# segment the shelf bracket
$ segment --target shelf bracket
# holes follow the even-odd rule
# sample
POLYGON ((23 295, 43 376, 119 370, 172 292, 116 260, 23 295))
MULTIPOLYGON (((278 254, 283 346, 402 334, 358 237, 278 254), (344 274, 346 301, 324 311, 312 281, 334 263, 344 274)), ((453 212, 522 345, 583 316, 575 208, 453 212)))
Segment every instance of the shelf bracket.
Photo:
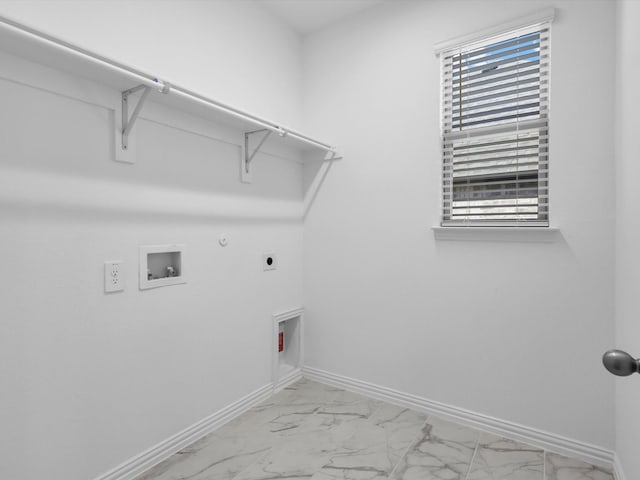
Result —
POLYGON ((258 130, 244 133, 244 145, 242 155, 241 174, 241 178, 244 183, 251 183, 251 162, 262 146, 274 131, 267 129, 258 130), (258 135, 263 134, 258 144, 252 152, 250 150, 250 139, 252 135, 258 135))
POLYGON ((151 88, 145 85, 140 85, 138 86, 122 92, 122 135, 121 146, 122 150, 127 150, 129 146, 129 135, 150 92, 151 88), (138 101, 130 117, 129 115, 129 96, 141 90, 143 90, 142 95, 138 101))
MULTIPOLYGON (((135 124, 151 90, 151 87, 146 85, 139 85, 137 86, 122 92, 122 106, 121 110, 122 118, 122 131, 121 148, 126 151, 129 147, 129 136, 135 124), (129 115, 129 97, 142 89, 142 94, 130 116, 129 115)), ((165 94, 169 93, 171 86, 165 82, 159 82, 162 87, 158 90, 162 93, 165 94)))

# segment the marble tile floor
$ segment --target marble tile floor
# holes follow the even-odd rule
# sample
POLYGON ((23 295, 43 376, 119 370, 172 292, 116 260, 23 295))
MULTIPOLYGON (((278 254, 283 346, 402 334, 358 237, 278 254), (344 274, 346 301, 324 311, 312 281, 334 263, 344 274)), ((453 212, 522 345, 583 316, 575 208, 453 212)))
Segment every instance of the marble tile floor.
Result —
POLYGON ((417 412, 306 379, 301 379, 197 442, 182 450, 135 480, 396 480, 614 480, 611 469, 593 465, 417 412))

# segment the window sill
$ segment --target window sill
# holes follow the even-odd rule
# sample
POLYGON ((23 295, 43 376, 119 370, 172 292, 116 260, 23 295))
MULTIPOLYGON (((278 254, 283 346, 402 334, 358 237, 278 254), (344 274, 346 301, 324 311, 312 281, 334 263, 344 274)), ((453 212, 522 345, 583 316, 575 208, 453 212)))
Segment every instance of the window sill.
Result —
POLYGON ((513 242, 544 243, 558 242, 561 238, 560 229, 551 227, 450 227, 434 226, 432 228, 435 240, 450 241, 490 241, 513 242))

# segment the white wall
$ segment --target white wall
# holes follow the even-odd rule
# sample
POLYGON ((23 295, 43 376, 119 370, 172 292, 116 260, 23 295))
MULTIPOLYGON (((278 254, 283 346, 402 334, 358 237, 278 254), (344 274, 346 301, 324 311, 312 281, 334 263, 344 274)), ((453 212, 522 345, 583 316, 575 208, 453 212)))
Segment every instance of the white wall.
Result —
POLYGON ((240 108, 278 121, 285 125, 298 125, 301 113, 301 46, 299 36, 268 12, 249 1, 147 0, 0 0, 0 14, 25 23, 104 55, 154 74, 165 80, 234 105, 240 108))
MULTIPOLYGON (((630 0, 619 2, 618 21, 618 67, 616 131, 616 202, 617 222, 616 239, 616 348, 624 349, 636 357, 640 356, 640 310, 637 299, 640 283, 640 256, 638 252, 638 235, 640 231, 640 220, 637 214, 637 206, 640 199, 637 182, 640 177, 636 141, 640 127, 637 111, 640 99, 637 87, 637 79, 640 72, 638 61, 640 54, 640 33, 637 28, 637 21, 640 17, 640 3, 630 0)), ((640 478, 640 457, 637 452, 640 441, 640 380, 635 377, 616 379, 616 449, 621 461, 626 479, 640 478)))
POLYGON ((389 2, 304 39, 304 112, 307 129, 336 140, 346 159, 333 165, 305 224, 306 361, 308 365, 612 449, 614 445, 614 413, 613 380, 600 365, 601 353, 613 344, 614 209, 613 114, 615 2, 604 1, 443 1, 389 2), (552 33, 551 122, 551 223, 562 230, 560 239, 551 243, 435 240, 431 227, 438 224, 440 203, 439 66, 432 45, 554 5, 558 10, 552 33))
MULTIPOLYGON (((81 98, 87 84, 37 68, 28 79, 21 79, 18 61, 0 58, 0 249, 2 256, 0 335, 0 450, 0 478, 18 480, 90 480, 271 381, 271 315, 302 304, 302 166, 273 156, 256 159, 253 185, 239 184, 239 146, 211 138, 223 136, 215 125, 178 113, 169 115, 149 104, 135 128, 139 154, 135 166, 113 162, 113 110, 25 85, 30 82, 74 89, 81 98), (139 292, 137 280, 138 245, 184 242, 187 246, 188 284, 139 292), (103 261, 124 259, 126 291, 108 295, 103 294, 103 261), (276 251, 280 265, 275 272, 262 272, 261 256, 264 251, 276 251), (216 237, 226 231, 230 245, 220 248, 216 237), (175 124, 176 129, 154 120, 175 124)), ((270 17, 239 2, 142 2, 113 2, 1 2, 0 12, 158 74, 168 79, 276 118, 294 122, 299 116, 300 40, 270 17)))
MULTIPOLYGON (((303 52, 298 38, 267 13, 245 2, 190 2, 101 1, 0 1, 0 15, 10 16, 224 101, 296 126, 304 94, 306 129, 341 145, 347 158, 332 165, 304 227, 296 219, 302 199, 301 166, 274 157, 256 164, 253 185, 238 185, 238 147, 144 119, 137 124, 138 163, 132 166, 112 163, 112 111, 0 78, 0 241, 6 274, 0 281, 3 312, 0 318, 1 447, 0 478, 85 480, 94 477, 269 381, 270 314, 303 303, 302 280, 305 284, 307 364, 611 448, 613 444, 613 380, 599 365, 600 354, 613 344, 613 167, 612 163, 614 2, 557 1, 558 17, 553 29, 552 90, 552 222, 561 228, 563 240, 553 243, 435 241, 430 228, 439 218, 438 64, 431 51, 434 43, 550 5, 543 2, 474 1, 390 2, 308 38, 303 52), (137 245, 184 241, 192 262, 189 284, 144 292, 137 291, 137 245), (127 291, 109 296, 102 294, 102 261, 116 258, 125 260, 127 291), (268 249, 279 253, 279 270, 265 274, 259 268, 260 253, 268 249), (224 250, 216 244, 218 233, 228 232, 231 243, 224 250), (597 119, 585 115, 585 97, 592 103, 597 119), (604 54, 596 69, 589 66, 595 51, 604 54)), ((617 438, 626 467, 632 472, 634 429, 632 424, 617 438)), ((171 122, 192 127, 216 137, 216 127, 183 115, 171 122)), ((632 306, 619 313, 619 333, 632 320, 632 306)), ((626 396, 619 395, 619 411, 630 411, 626 396)), ((620 275, 630 279, 633 269, 623 266, 620 275)), ((629 157, 621 156, 623 168, 633 168, 629 157)))

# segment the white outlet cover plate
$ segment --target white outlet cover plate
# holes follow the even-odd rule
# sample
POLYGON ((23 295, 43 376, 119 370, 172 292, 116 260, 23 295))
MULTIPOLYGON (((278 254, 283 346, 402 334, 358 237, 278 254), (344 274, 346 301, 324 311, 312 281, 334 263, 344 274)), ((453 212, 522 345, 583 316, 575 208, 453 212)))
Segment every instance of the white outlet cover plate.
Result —
POLYGON ((264 271, 272 270, 276 270, 277 266, 277 258, 274 252, 270 253, 264 253, 262 262, 264 271), (269 265, 269 259, 271 259, 271 263, 269 265))
POLYGON ((120 259, 115 261, 107 261, 104 265, 104 288, 106 293, 122 291, 125 289, 124 278, 123 263, 120 259))

